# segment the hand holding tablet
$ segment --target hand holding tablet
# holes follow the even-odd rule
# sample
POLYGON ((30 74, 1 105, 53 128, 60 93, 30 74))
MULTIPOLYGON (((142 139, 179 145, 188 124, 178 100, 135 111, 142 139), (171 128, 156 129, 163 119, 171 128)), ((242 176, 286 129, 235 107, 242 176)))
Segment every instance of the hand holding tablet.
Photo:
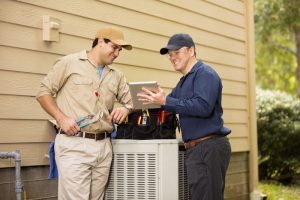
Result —
POLYGON ((155 94, 160 91, 158 90, 160 89, 156 81, 150 81, 146 82, 130 82, 128 83, 131 95, 132 96, 133 106, 134 109, 143 109, 156 108, 160 108, 161 106, 150 101, 151 97, 150 93, 151 94, 155 94))

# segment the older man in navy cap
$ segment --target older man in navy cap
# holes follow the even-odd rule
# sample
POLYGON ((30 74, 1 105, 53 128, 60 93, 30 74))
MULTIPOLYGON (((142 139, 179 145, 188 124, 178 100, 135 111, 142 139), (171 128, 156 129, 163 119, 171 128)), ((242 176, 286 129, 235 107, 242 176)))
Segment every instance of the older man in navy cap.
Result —
POLYGON ((181 72, 183 76, 179 81, 177 85, 167 97, 164 92, 160 87, 157 93, 144 89, 143 93, 138 94, 140 100, 146 104, 153 103, 163 106, 167 111, 179 114, 180 122, 184 144, 186 151, 186 162, 188 181, 191 191, 192 200, 220 200, 224 198, 225 177, 230 159, 231 151, 231 146, 226 136, 230 133, 229 129, 223 126, 221 99, 222 95, 222 83, 220 78, 214 69, 196 58, 195 45, 192 38, 187 34, 180 33, 172 36, 165 47, 160 49, 160 54, 167 55, 175 70, 181 72))

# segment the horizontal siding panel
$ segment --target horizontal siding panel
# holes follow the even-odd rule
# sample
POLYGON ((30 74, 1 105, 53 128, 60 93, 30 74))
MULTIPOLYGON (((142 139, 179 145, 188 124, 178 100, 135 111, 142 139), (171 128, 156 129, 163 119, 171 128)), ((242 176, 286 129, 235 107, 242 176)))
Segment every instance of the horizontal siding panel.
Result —
POLYGON ((249 180, 249 174, 245 172, 235 172, 237 173, 228 174, 226 177, 226 182, 230 182, 228 180, 229 178, 231 183, 240 184, 247 183, 249 180))
MULTIPOLYGON (((116 61, 119 62, 125 63, 129 65, 145 66, 152 67, 157 68, 155 69, 171 70, 169 60, 165 57, 162 56, 157 52, 146 51, 141 49, 134 49, 133 51, 120 56, 116 61), (135 56, 138 55, 139 59, 135 56)), ((212 62, 226 65, 239 68, 245 68, 245 57, 234 53, 226 52, 216 49, 209 48, 202 46, 196 46, 196 50, 198 57, 207 62, 212 62)))
MULTIPOLYGON (((21 170, 22 184, 25 189, 26 193, 26 198, 22 199, 39 200, 43 199, 52 200, 57 200, 58 180, 56 179, 48 179, 49 170, 49 166, 43 166, 25 167, 23 166, 21 170)), ((14 169, 10 168, 2 168, 0 171, 0 178, 1 176, 0 185, 0 189, 1 199, 6 200, 15 200, 16 194, 14 188, 15 188, 15 184, 14 169)))
MULTIPOLYGON (((124 72, 125 76, 129 82, 134 81, 151 81, 156 80, 159 84, 160 85, 165 88, 174 88, 179 80, 182 76, 183 75, 178 72, 161 70, 159 71, 155 69, 141 67, 131 66, 126 65, 114 64, 113 66, 124 72)), ((243 90, 246 88, 246 84, 242 82, 235 81, 231 81, 223 80, 223 91, 225 94, 229 94, 245 96, 247 91, 243 90)), ((235 108, 239 107, 246 108, 245 103, 245 99, 243 100, 239 100, 235 101, 235 100, 231 101, 239 104, 235 106, 235 108)), ((233 103, 229 102, 227 104, 234 105, 233 103)), ((173 69, 173 66, 169 66, 170 69, 173 69)), ((237 99, 241 98, 246 98, 244 97, 238 97, 237 99)))
MULTIPOLYGON (((154 69, 141 67, 131 66, 119 64, 114 64, 113 66, 123 71, 128 81, 138 81, 157 80, 162 87, 173 88, 176 84, 181 76, 182 75, 178 73, 173 71, 166 71, 164 70, 158 71, 154 69), (140 76, 136 76, 137 73, 140 76)), ((22 74, 8 71, 2 71, 0 75, 2 77, 4 77, 0 82, 9 87, 0 89, 4 94, 8 94, 35 95, 36 90, 41 80, 44 75, 37 75, 26 73, 22 74), (27 85, 27 90, 32 92, 20 92, 20 89, 25 89, 27 85), (11 76, 16 75, 16 78, 11 76), (15 91, 16 87, 19 90, 15 91), (24 85, 24 80, 26 82, 24 85), (20 85, 16 85, 19 83, 20 85)), ((52 66, 57 56, 44 60, 49 60, 45 64, 41 61, 40 52, 35 52, 31 53, 26 50, 24 54, 20 52, 20 59, 25 61, 21 63, 14 62, 13 61, 11 65, 7 56, 5 56, 10 54, 1 54, 0 64, 0 69, 10 70, 19 72, 21 71, 28 72, 32 69, 31 73, 42 73, 44 74, 48 72, 52 66)), ((225 94, 245 95, 245 92, 241 91, 245 86, 245 84, 241 82, 229 81, 223 80, 225 94), (235 87, 240 89, 236 90, 235 87)), ((0 52, 9 52, 11 51, 1 51, 2 48, 0 46, 0 52)), ((228 102, 228 104, 234 104, 236 103, 228 102)), ((12 52, 18 52, 18 50, 12 52)), ((11 49, 9 48, 3 48, 6 49, 11 49)))
MULTIPOLYGON (((2 132, 6 134, 1 135, 0 143, 20 143, 41 142, 49 142, 55 139, 55 131, 51 123, 46 120, 10 120, 0 119, 0 124, 2 128, 2 132)), ((243 138, 248 137, 248 130, 246 125, 240 124, 228 124, 230 125, 225 124, 226 127, 231 128, 232 132, 229 136, 230 139, 235 138, 243 138)))
MULTIPOLYGON (((10 46, 35 50, 40 50, 52 53, 67 54, 75 51, 79 51, 84 48, 88 49, 91 42, 91 40, 84 39, 80 38, 76 38, 77 43, 74 43, 74 37, 69 36, 65 35, 60 35, 61 43, 51 43, 51 47, 41 40, 41 31, 33 29, 5 23, 0 23, 3 27, 3 29, 0 29, 0 43, 1 43, 7 46, 10 46)), ((171 70, 169 61, 157 53, 143 50, 139 49, 135 49, 134 51, 124 51, 120 57, 115 61, 118 63, 123 63, 128 65, 145 66, 152 68, 167 70, 171 70), (136 55, 139 55, 139 59, 136 59, 136 55)), ((211 52, 208 50, 202 50, 208 55, 203 55, 203 60, 208 59, 210 57, 216 61, 223 63, 226 59, 226 64, 238 65, 242 66, 243 59, 238 56, 236 57, 230 53, 226 54, 223 54, 223 57, 215 51, 216 52, 211 52), (216 59, 211 54, 211 53, 216 54, 216 59)))
POLYGON ((5 95, 0 95, 0 119, 38 119, 36 120, 43 119, 50 119, 50 116, 44 111, 36 100, 35 97, 15 96, 5 95))
MULTIPOLYGON (((41 30, 0 22, 0 26, 3 27, 0 31, 0 43, 6 46, 16 47, 29 49, 37 51, 44 51, 52 53, 63 54, 67 54, 85 49, 89 49, 93 40, 81 38, 76 38, 76 42, 74 42, 75 37, 67 35, 60 34, 60 43, 52 43, 50 44, 42 41, 42 34, 41 30)), ((169 65, 170 65, 168 60, 166 57, 162 57, 158 52, 148 51, 141 49, 135 49, 132 51, 126 51, 122 52, 121 56, 117 58, 116 62, 119 62, 130 65, 145 66, 157 68, 157 69, 170 70, 169 65), (137 60, 137 55, 139 55, 137 60)), ((212 49, 203 46, 197 50, 198 54, 205 61, 210 61, 215 63, 224 64, 237 67, 244 68, 245 60, 244 56, 228 52, 224 52, 216 49, 212 49)))
POLYGON ((219 75, 220 75, 222 79, 230 80, 242 82, 247 82, 247 73, 245 68, 229 67, 231 66, 222 65, 209 62, 206 63, 216 70, 219 75))
POLYGON ((229 10, 234 11, 238 13, 244 14, 245 10, 244 9, 244 3, 242 1, 234 0, 225 0, 227 1, 221 0, 204 0, 206 1, 219 6, 225 8, 229 10))
POLYGON ((237 124, 230 124, 225 121, 225 127, 227 127, 233 131, 229 134, 229 138, 242 138, 249 137, 249 129, 247 124, 241 124, 243 123, 237 124))
POLYGON ((237 173, 248 173, 249 169, 248 171, 248 167, 249 165, 247 161, 243 161, 245 162, 230 162, 229 169, 228 167, 227 175, 229 175, 237 173))
POLYGON ((20 48, 16 48, 5 46, 0 46, 0 69, 22 72, 28 72, 32 73, 45 74, 50 70, 53 65, 55 61, 55 60, 62 56, 63 55, 59 55, 50 53, 35 51, 20 48), (13 58, 19 58, 17 59, 11 59, 13 58), (22 62, 19 61, 22 60, 22 62))
MULTIPOLYGON (((228 184, 225 186, 225 190, 224 199, 227 200, 249 200, 249 180, 245 180, 247 181, 245 182, 234 184, 228 184)), ((233 181, 231 176, 228 176, 226 179, 226 183, 232 183, 233 181)), ((243 174, 240 174, 237 176, 241 176, 241 180, 243 178, 245 178, 245 176, 249 176, 248 172, 243 174)))
POLYGON ((247 153, 245 152, 240 152, 238 153, 234 153, 234 156, 231 157, 230 162, 239 162, 241 161, 248 162, 248 151, 247 153))
MULTIPOLYGON (((42 29, 42 16, 46 14, 61 20, 60 33, 92 39, 94 34, 98 28, 109 25, 109 23, 93 20, 92 22, 90 19, 61 12, 28 4, 12 1, 4 1, 0 9, 0 20, 16 24, 24 25, 29 27, 33 27, 38 29, 42 29)), ((184 30, 192 35, 196 43, 201 46, 205 46, 219 49, 243 55, 245 54, 245 43, 237 40, 207 32, 187 27, 188 28, 179 28, 172 33, 168 33, 164 34, 164 30, 160 30, 160 32, 154 34, 132 28, 122 27, 122 29, 125 33, 127 41, 130 41, 135 48, 140 48, 154 51, 158 51, 166 42, 169 36, 175 33, 179 30, 184 30)))
MULTIPOLYGON (((22 168, 22 182, 26 182, 42 180, 47 180, 48 178, 49 170, 49 166, 45 165, 47 166, 31 167, 26 167, 22 168)), ((16 174, 10 174, 12 169, 8 168, 4 169, 0 169, 0 178, 1 176, 0 184, 10 183, 14 184, 15 183, 14 176, 16 174)))
POLYGON ((114 64, 113 66, 123 72, 128 82, 147 81, 157 81, 161 87, 168 88, 174 88, 181 76, 181 74, 177 72, 173 71, 159 70, 159 71, 156 69, 148 68, 133 66, 126 65, 114 64))
POLYGON ((2 128, 2 134, 0 139, 0 143, 20 143, 41 142, 48 142, 52 141, 55 137, 55 132, 53 127, 49 121, 45 120, 8 120, 0 119, 0 125, 2 128))
MULTIPOLYGON (((45 165, 49 164, 48 158, 44 156, 48 153, 49 143, 19 143, 17 144, 0 144, 0 152, 9 152, 14 151, 18 148, 21 152, 21 153, 22 163, 21 161, 22 166, 26 166, 45 165)), ((230 142, 232 146, 232 150, 233 152, 242 151, 248 151, 247 147, 249 146, 247 141, 245 138, 244 140, 238 139, 230 139, 230 142)), ((0 163, 0 168, 12 166, 14 166, 14 162, 11 162, 10 159, 6 159, 8 160, 2 160, 0 163)), ((246 179, 245 178, 234 174, 230 176, 232 177, 230 178, 234 180, 234 182, 242 182, 246 179)))
POLYGON ((223 93, 226 94, 233 94, 245 96, 247 95, 247 90, 246 90, 247 88, 245 83, 232 81, 223 80, 222 83, 223 81, 223 93))
POLYGON ((184 1, 180 0, 160 0, 161 2, 165 2, 171 5, 175 6, 180 7, 183 9, 185 9, 198 14, 208 16, 215 19, 231 24, 241 27, 245 27, 245 20, 243 15, 218 6, 212 4, 205 1, 193 0, 189 0, 189 4, 184 1))
MULTIPOLYGON (((41 31, 34 29, 27 28, 5 23, 0 23, 0 25, 4 27, 0 31, 0 41, 3 45, 8 46, 30 49, 37 51, 44 51, 52 53, 67 54, 71 52, 79 51, 84 48, 88 49, 92 41, 87 39, 77 38, 77 42, 74 44, 74 38, 70 36, 64 35, 60 35, 61 41, 64 42, 56 43, 51 43, 51 47, 49 47, 48 43, 41 41, 41 31)), ((152 68, 167 70, 172 70, 167 66, 171 66, 167 58, 163 59, 162 56, 155 52, 151 52, 139 49, 135 49, 134 51, 124 51, 120 57, 115 61, 118 63, 122 63, 130 65, 143 66, 148 66, 152 68), (136 55, 139 55, 139 59, 136 59, 136 55)), ((225 54, 226 53, 222 54, 216 50, 215 52, 212 52, 207 49, 207 51, 203 51, 203 55, 202 56, 204 60, 211 58, 214 62, 225 63, 229 65, 238 66, 242 66, 244 61, 240 56, 229 53, 225 54)))
POLYGON ((4 86, 0 88, 0 94, 9 94, 26 95, 35 96, 37 92, 43 76, 36 74, 24 73, 18 72, 4 71, 0 70, 0 85, 4 86))
MULTIPOLYGON (((27 50, 28 49, 15 48, 4 46, 0 46, 0 69, 15 71, 45 74, 50 70, 56 59, 64 55, 59 55, 51 53, 27 50), (18 59, 10 59, 13 57, 20 58, 18 59)), ((157 77, 157 73, 163 79, 157 80, 162 86, 168 86, 163 82, 170 82, 169 87, 174 87, 178 80, 181 75, 173 71, 173 68, 169 62, 168 67, 167 65, 168 70, 157 71, 154 69, 143 67, 124 65, 117 63, 112 65, 121 70, 125 73, 128 80, 133 81, 141 78, 139 76, 147 75, 145 79, 140 80, 154 79, 151 77, 157 77), (150 75, 148 76, 146 70, 150 70, 154 76, 150 75), (136 77, 136 73, 140 75, 136 77), (177 80, 172 80, 175 78, 177 80), (167 79, 164 77, 168 77, 167 79), (138 71, 131 71, 136 70, 138 71)), ((213 63, 206 63, 213 67, 220 75, 223 79, 243 82, 246 78, 246 70, 238 68, 230 67, 213 63)), ((159 59, 165 59, 163 56, 159 59)))
MULTIPOLYGON (((0 85, 4 86, 0 88, 0 94, 15 95, 30 96, 34 96, 36 95, 44 75, 9 71, 0 71, 0 85)), ((144 69, 133 67, 127 67, 117 67, 124 71, 125 76, 128 82, 143 81, 151 81, 156 80, 165 90, 166 94, 169 94, 171 90, 176 84, 179 78, 179 74, 165 71, 160 71, 158 76, 158 71, 151 69, 144 69), (137 73, 140 76, 136 76, 137 73), (150 77, 156 77, 154 78, 148 78, 150 77)), ((226 94, 223 94, 223 108, 230 109, 234 109, 247 110, 247 101, 246 97, 242 96, 234 96, 226 94)), ((240 85, 243 83, 233 83, 224 81, 225 83, 224 93, 230 91, 230 88, 227 91, 227 87, 237 87, 236 85, 240 85), (235 84, 235 86, 230 85, 235 84)), ((241 95, 242 90, 234 92, 240 92, 241 95)))
POLYGON ((238 123, 247 123, 248 121, 248 115, 247 111, 237 110, 224 110, 223 117, 224 115, 224 121, 227 123, 233 123, 231 122, 238 123))
POLYGON ((242 109, 246 110, 248 107, 247 102, 248 102, 246 97, 240 96, 224 95, 222 97, 222 104, 223 108, 234 109, 242 109))
POLYGON ((221 63, 224 64, 236 67, 245 68, 245 56, 239 55, 234 53, 226 52, 209 48, 203 47, 198 48, 196 47, 197 56, 204 60, 213 62, 221 64, 221 63))
MULTIPOLYGON (((50 1, 28 0, 21 0, 25 2, 43 7, 50 8, 67 13, 81 16, 92 19, 101 19, 101 21, 107 22, 118 25, 125 26, 136 29, 143 30, 148 32, 159 31, 155 33, 163 32, 170 33, 166 35, 171 35, 181 29, 178 29, 179 24, 177 23, 165 20, 138 12, 122 8, 118 6, 111 5, 97 1, 89 1, 89 3, 84 3, 84 5, 81 1, 67 0, 63 1, 55 0, 50 1), (130 21, 130 24, 127 22, 130 21), (168 27, 167 29, 164 27, 168 27)), ((245 40, 245 30, 243 29, 232 31, 227 27, 225 30, 221 29, 218 33, 219 35, 223 35, 234 39, 245 40)), ((189 27, 184 25, 181 27, 189 27)))
MULTIPOLYGON (((6 87, 0 87, 0 94, 22 95, 29 96, 35 96, 37 92, 44 75, 17 72, 9 71, 0 71, 0 84, 6 87)), ((165 90, 166 94, 170 93, 171 89, 174 88, 179 79, 180 75, 175 72, 160 71, 158 76, 158 71, 151 69, 144 69, 140 68, 123 66, 123 68, 117 65, 115 66, 123 71, 128 82, 141 81, 151 81, 156 80, 165 90), (137 77, 136 74, 141 74, 137 77), (154 78, 148 78, 150 77, 156 77, 154 78)), ((244 84, 237 82, 223 81, 223 107, 233 109, 247 109, 247 100, 243 91, 244 84), (232 96, 231 94, 238 95, 242 96, 232 96)))
MULTIPOLYGON (((21 153, 21 165, 24 166, 49 165, 49 159, 44 154, 48 154, 49 144, 50 143, 21 143, 15 144, 11 143, 13 144, 0 144, 0 152, 11 152, 17 150, 15 149, 19 149, 21 153)), ((3 159, 0 163, 0 168, 14 166, 14 160, 7 159, 3 159)))
POLYGON ((228 169, 226 175, 225 197, 226 200, 237 199, 235 200, 249 199, 248 189, 249 177, 249 165, 247 153, 243 152, 241 153, 232 153, 228 169))
MULTIPOLYGON (((225 196, 225 200, 249 200, 249 193, 241 194, 233 193, 235 194, 234 197, 227 198, 227 196, 225 196)), ((246 186, 244 187, 248 187, 248 183, 245 183, 246 186)))
POLYGON ((230 140, 232 152, 241 152, 250 151, 250 149, 249 138, 247 137, 243 138, 230 138, 230 140))
MULTIPOLYGON (((216 20, 212 18, 204 16, 198 13, 188 11, 177 6, 171 6, 167 4, 162 3, 158 1, 150 0, 146 1, 134 0, 129 1, 117 0, 112 1, 110 0, 98 0, 109 4, 122 7, 133 12, 133 16, 136 11, 147 14, 148 15, 158 17, 164 20, 168 20, 187 25, 199 29, 218 34, 222 34, 226 36, 231 37, 238 38, 242 40, 245 38, 245 32, 244 28, 243 28, 216 20), (180 15, 177 14, 180 13, 180 15), (219 31, 222 30, 222 32, 219 31)), ((205 8, 200 9, 205 11, 205 8)))
POLYGON ((63 55, 74 52, 79 51, 83 49, 89 49, 92 42, 93 41, 81 38, 77 38, 73 36, 70 36, 62 34, 60 36, 60 43, 56 42, 50 43, 42 41, 42 32, 41 30, 12 24, 0 22, 1 29, 0 30, 0 43, 4 46, 23 48, 31 50, 40 51, 63 55))
MULTIPOLYGON (((0 95, 0 119, 46 119, 46 120, 51 118, 50 116, 43 111, 39 104, 36 100, 35 97, 17 96, 4 95, 0 95)), ((247 121, 247 112, 245 111, 233 110, 228 110, 224 109, 224 121, 227 123, 246 123, 247 121)))
MULTIPOLYGON (((48 165, 48 159, 44 156, 48 151, 48 142, 53 139, 53 129, 46 119, 51 118, 42 109, 34 97, 37 88, 42 78, 49 70, 57 58, 67 54, 90 48, 94 33, 100 27, 111 25, 119 26, 125 33, 126 39, 134 45, 134 51, 122 51, 121 55, 113 65, 124 72, 128 81, 138 81, 157 80, 168 94, 182 75, 174 71, 168 59, 159 55, 158 50, 165 44, 170 36, 177 32, 185 32, 191 34, 196 43, 197 56, 212 66, 221 76, 223 80, 223 96, 224 120, 227 127, 231 128, 232 132, 229 136, 233 152, 249 151, 249 137, 247 95, 247 76, 246 65, 244 8, 243 1, 229 0, 231 6, 226 2, 216 0, 198 1, 192 0, 195 5, 177 0, 147 1, 139 1, 129 2, 117 0, 113 1, 88 1, 84 3, 80 0, 52 1, 28 0, 17 1, 5 1, 1 2, 0 13, 0 72, 0 84, 5 87, 0 88, 0 124, 6 134, 1 136, 0 143, 0 151, 13 151, 17 148, 22 148, 22 166, 37 165, 48 165), (49 15, 60 19, 62 23, 60 29, 60 41, 52 43, 42 41, 42 15, 49 15), (187 14, 179 15, 173 10, 178 10, 178 12, 187 14), (197 21, 190 21, 191 17, 197 21)), ((9 162, 0 163, 0 167, 9 166, 9 162)))
POLYGON ((247 161, 248 160, 246 160, 242 162, 241 161, 237 162, 231 161, 230 162, 227 173, 228 175, 230 174, 239 173, 243 173, 241 172, 247 173, 249 170, 248 171, 249 165, 247 161))
MULTIPOLYGON (((27 96, 36 96, 40 84, 45 75, 43 74, 34 74, 18 72, 10 71, 6 71, 0 70, 0 84, 6 87, 0 87, 0 94, 22 95, 27 96)), ((159 71, 159 77, 157 70, 145 68, 135 67, 126 67, 128 66, 119 67, 116 64, 116 68, 120 68, 124 73, 126 77, 128 82, 133 81, 131 82, 138 81, 152 81, 155 79, 150 77, 156 77, 155 80, 157 80, 161 87, 170 89, 175 86, 179 78, 179 73, 173 72, 163 71, 159 71), (136 74, 141 74, 137 77, 136 74)))

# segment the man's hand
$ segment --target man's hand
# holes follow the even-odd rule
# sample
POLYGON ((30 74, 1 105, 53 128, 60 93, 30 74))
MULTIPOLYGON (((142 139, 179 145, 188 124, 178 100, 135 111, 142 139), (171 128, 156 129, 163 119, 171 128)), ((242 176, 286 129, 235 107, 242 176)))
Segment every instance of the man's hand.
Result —
POLYGON ((57 122, 60 127, 67 135, 75 135, 80 129, 75 120, 66 116, 58 107, 52 96, 48 95, 44 95, 37 98, 38 101, 46 112, 52 116, 57 122))
POLYGON ((164 91, 159 87, 157 92, 156 93, 152 91, 145 88, 142 88, 143 92, 138 93, 137 95, 139 98, 138 100, 143 102, 143 104, 150 104, 165 105, 166 101, 166 96, 164 91))
POLYGON ((69 118, 69 117, 64 116, 57 120, 58 123, 61 128, 65 133, 66 134, 70 136, 72 136, 76 135, 79 130, 80 132, 80 127, 78 126, 76 122, 73 118, 69 118))
POLYGON ((122 123, 126 117, 129 114, 129 110, 127 108, 123 107, 118 107, 120 108, 114 108, 114 110, 113 110, 108 118, 112 120, 114 122, 118 124, 122 123))

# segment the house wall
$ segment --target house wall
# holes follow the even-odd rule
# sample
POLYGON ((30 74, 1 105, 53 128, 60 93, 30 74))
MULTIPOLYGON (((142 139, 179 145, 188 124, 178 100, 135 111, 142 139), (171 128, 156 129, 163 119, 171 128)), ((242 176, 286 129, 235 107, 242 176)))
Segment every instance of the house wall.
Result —
MULTIPOLYGON (((26 167, 22 167, 22 183, 26 192, 27 199, 46 199, 48 200, 53 199, 57 199, 57 179, 47 179, 49 171, 49 166, 28 166, 26 167)), ((249 199, 249 191, 248 186, 249 182, 248 171, 249 173, 248 164, 248 154, 241 152, 239 153, 233 153, 231 159, 228 171, 227 170, 225 193, 225 200, 245 200, 249 199)), ((7 200, 14 200, 16 196, 15 189, 15 173, 14 168, 0 168, 0 195, 1 193, 0 199, 7 200)))
MULTIPOLYGON (((167 58, 162 56, 158 52, 160 48, 166 44, 169 37, 175 33, 184 32, 192 36, 196 44, 197 57, 212 66, 221 76, 223 83, 223 98, 224 120, 227 127, 231 128, 232 132, 229 137, 232 145, 233 155, 243 154, 247 158, 247 154, 250 150, 249 105, 249 86, 248 79, 249 73, 248 64, 247 9, 250 9, 243 0, 191 0, 187 1, 175 0, 127 0, 53 0, 49 1, 33 0, 23 0, 17 1, 1 0, 0 5, 0 86, 0 125, 3 129, 0 133, 0 151, 13 151, 20 148, 22 155, 22 166, 47 166, 49 162, 47 156, 49 142, 55 137, 52 127, 46 120, 50 118, 41 108, 34 98, 40 82, 45 75, 50 69, 56 59, 67 54, 77 52, 83 49, 90 49, 96 30, 104 26, 111 25, 116 26, 123 30, 125 37, 135 48, 131 51, 122 51, 120 55, 115 62, 114 66, 124 72, 128 81, 142 81, 157 80, 167 93, 174 87, 181 75, 174 71, 167 58), (60 19, 60 29, 59 42, 46 42, 42 40, 42 19, 45 14, 60 19)), ((0 160, 0 168, 6 168, 14 165, 8 160, 0 160)), ((240 176, 247 176, 249 171, 245 170, 240 176)), ((248 159, 244 159, 241 163, 248 163, 248 159)), ((228 178, 228 188, 232 179, 228 178)), ((234 167, 233 169, 230 173, 235 173, 234 167)), ((243 184, 248 184, 246 179, 243 184)))

